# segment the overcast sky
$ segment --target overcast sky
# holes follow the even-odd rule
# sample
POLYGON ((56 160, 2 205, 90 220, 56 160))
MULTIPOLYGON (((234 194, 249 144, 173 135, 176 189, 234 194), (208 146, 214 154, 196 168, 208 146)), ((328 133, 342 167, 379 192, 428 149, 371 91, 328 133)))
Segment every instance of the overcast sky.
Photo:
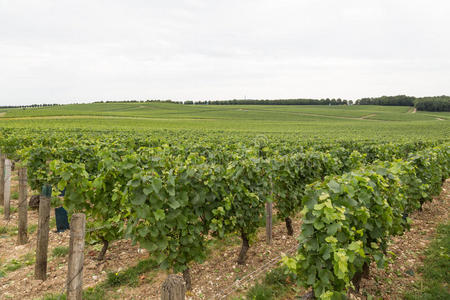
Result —
POLYGON ((290 98, 335 98, 354 99, 359 97, 404 94, 419 96, 450 94, 450 0, 272 0, 203 0, 154 1, 38 0, 34 1, 0 0, 0 105, 88 102, 97 100, 162 99, 185 100, 260 98, 265 99, 290 98))

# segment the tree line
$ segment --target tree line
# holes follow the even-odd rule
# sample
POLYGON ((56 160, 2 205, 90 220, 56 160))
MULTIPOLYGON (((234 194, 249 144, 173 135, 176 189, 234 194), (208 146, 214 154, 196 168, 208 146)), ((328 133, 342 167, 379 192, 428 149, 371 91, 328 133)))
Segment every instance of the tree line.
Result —
POLYGON ((200 105, 347 105, 351 104, 352 100, 344 100, 339 98, 335 99, 325 98, 327 99, 277 99, 273 100, 253 99, 244 99, 222 100, 217 100, 197 101, 195 102, 190 100, 188 101, 184 101, 184 105, 193 105, 191 104, 200 105))
POLYGON ((367 98, 361 98, 355 101, 349 100, 329 98, 323 99, 278 99, 274 100, 248 99, 218 100, 195 101, 189 100, 182 102, 186 105, 353 105, 370 105, 393 106, 407 106, 416 107, 417 110, 422 111, 450 111, 450 96, 418 97, 403 95, 397 95, 395 96, 386 96, 367 98))
POLYGON ((372 105, 393 106, 414 106, 414 101, 415 103, 416 98, 412 96, 400 95, 396 95, 398 96, 386 96, 371 98, 363 98, 356 100, 355 104, 360 105, 372 105))
POLYGON ((448 96, 438 96, 436 97, 427 97, 421 98, 416 100, 415 105, 416 109, 420 111, 438 111, 436 112, 443 111, 450 112, 450 97, 448 96))
POLYGON ((417 110, 422 111, 450 111, 450 96, 446 96, 422 97, 418 97, 402 95, 396 96, 385 96, 373 98, 363 98, 356 100, 355 105, 371 105, 394 106, 414 106, 417 110))
POLYGON ((17 108, 37 108, 41 107, 58 106, 62 104, 33 104, 31 105, 14 105, 4 106, 0 106, 0 109, 17 108))

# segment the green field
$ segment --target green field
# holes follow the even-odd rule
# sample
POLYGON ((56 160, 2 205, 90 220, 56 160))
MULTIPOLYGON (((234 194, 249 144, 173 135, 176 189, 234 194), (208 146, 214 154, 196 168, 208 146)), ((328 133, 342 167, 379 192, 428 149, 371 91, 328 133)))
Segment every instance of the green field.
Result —
POLYGON ((142 131, 168 129, 177 130, 196 130, 244 132, 255 134, 294 134, 300 138, 315 139, 313 138, 330 139, 348 138, 357 139, 410 139, 447 138, 450 132, 450 113, 437 113, 421 112, 413 113, 411 107, 367 106, 280 106, 258 105, 186 105, 167 103, 149 102, 151 103, 111 103, 77 104, 39 108, 11 109, 4 110, 0 118, 0 126, 6 128, 52 128, 56 129, 75 128, 94 130, 125 130, 142 131))

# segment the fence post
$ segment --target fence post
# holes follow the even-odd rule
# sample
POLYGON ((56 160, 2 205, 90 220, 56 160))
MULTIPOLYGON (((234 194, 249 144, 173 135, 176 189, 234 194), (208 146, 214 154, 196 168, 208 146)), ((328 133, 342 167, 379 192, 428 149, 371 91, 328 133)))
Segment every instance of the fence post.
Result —
POLYGON ((273 215, 273 184, 272 177, 270 177, 270 184, 271 188, 270 195, 270 201, 266 201, 266 242, 268 245, 272 244, 272 231, 273 223, 272 219, 273 215))
POLYGON ((271 200, 270 202, 266 202, 266 243, 270 245, 272 242, 272 221, 273 207, 273 203, 271 200))
POLYGON ((70 237, 69 256, 68 265, 67 288, 67 300, 81 300, 83 291, 82 287, 83 269, 84 255, 85 233, 85 227, 86 219, 85 214, 82 213, 72 214, 70 226, 70 237))
POLYGON ((161 300, 184 300, 185 298, 185 294, 186 290, 184 280, 181 276, 173 274, 172 274, 168 276, 168 277, 164 282, 161 287, 162 291, 161 296, 161 300))
POLYGON ((11 160, 7 159, 5 161, 4 167, 5 165, 4 172, 4 216, 5 220, 10 220, 10 200, 11 192, 10 194, 11 180, 11 160))
POLYGON ((0 205, 4 206, 4 193, 5 175, 5 159, 6 157, 4 153, 0 154, 0 205))
POLYGON ((51 187, 50 185, 45 185, 42 190, 42 196, 40 197, 39 210, 38 230, 37 235, 36 261, 35 268, 35 279, 46 280, 47 276, 47 253, 48 249, 49 227, 50 209, 51 187))
POLYGON ((19 216, 18 227, 18 245, 22 245, 28 242, 27 232, 27 213, 28 209, 27 194, 27 167, 22 167, 18 169, 19 179, 19 199, 18 212, 19 216))

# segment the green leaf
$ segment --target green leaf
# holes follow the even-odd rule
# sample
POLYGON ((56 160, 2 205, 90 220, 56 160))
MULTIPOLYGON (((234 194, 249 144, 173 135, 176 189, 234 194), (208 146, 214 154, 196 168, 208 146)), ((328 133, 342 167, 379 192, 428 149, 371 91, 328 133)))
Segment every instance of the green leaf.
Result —
POLYGON ((172 209, 176 209, 180 207, 181 205, 177 200, 173 199, 174 200, 169 201, 169 205, 172 209))
POLYGON ((341 188, 340 184, 335 181, 336 180, 332 180, 326 185, 335 193, 339 193, 341 192, 341 188))
POLYGON ((166 188, 168 189, 167 190, 169 195, 170 196, 174 197, 176 193, 175 192, 175 187, 171 186, 170 186, 166 188))
POLYGON ((150 241, 146 240, 140 240, 140 242, 139 243, 141 247, 146 249, 151 252, 152 252, 156 250, 157 250, 157 245, 154 243, 150 241))
POLYGON ((301 235, 306 236, 304 237, 308 237, 312 236, 313 232, 314 232, 314 228, 312 224, 304 224, 301 229, 302 229, 301 235))
POLYGON ((348 266, 347 264, 348 260, 347 256, 343 250, 340 250, 334 253, 334 263, 333 263, 336 276, 341 279, 345 279, 347 275, 348 270, 348 266))
POLYGON ((158 194, 162 187, 162 182, 160 178, 154 177, 156 178, 153 178, 152 182, 152 186, 155 192, 158 194))
POLYGON ((134 197, 131 199, 131 203, 134 205, 141 205, 145 203, 146 199, 146 195, 142 193, 138 192, 139 193, 135 193, 134 197))
POLYGON ((327 227, 327 234, 330 235, 334 235, 341 227, 342 223, 333 223, 327 227))
POLYGON ((130 185, 135 188, 139 186, 141 184, 140 180, 136 179, 135 179, 131 181, 130 185))
POLYGON ((313 285, 315 283, 316 279, 316 272, 314 272, 316 271, 312 272, 309 274, 308 275, 307 282, 305 282, 309 285, 313 285))
POLYGON ((70 172, 66 171, 65 171, 61 173, 61 178, 66 181, 68 181, 71 177, 72 174, 70 172))
POLYGON ((143 193, 148 196, 153 191, 152 187, 148 186, 143 189, 143 193))
POLYGON ((159 251, 160 250, 164 250, 168 247, 168 243, 167 239, 163 238, 160 239, 156 242, 158 246, 159 251))
POLYGON ((159 221, 165 219, 165 214, 164 210, 160 209, 158 209, 153 212, 155 216, 156 221, 159 221))
POLYGON ((320 195, 319 200, 323 200, 322 201, 328 198, 329 198, 329 194, 324 192, 320 195))
POLYGON ((330 271, 329 271, 325 269, 321 269, 319 272, 319 276, 318 276, 320 280, 321 281, 325 284, 329 284, 330 282, 330 271))
POLYGON ((360 241, 354 241, 356 242, 352 242, 348 247, 349 250, 354 251, 359 251, 359 250, 361 247, 362 242, 360 241))
POLYGON ((329 236, 325 238, 325 241, 332 244, 335 244, 339 241, 333 236, 329 236))
POLYGON ((288 269, 293 272, 296 272, 297 264, 296 260, 293 258, 289 257, 285 255, 283 255, 281 260, 284 265, 287 266, 288 269))
POLYGON ((316 220, 313 225, 314 225, 314 228, 318 230, 320 230, 325 227, 325 224, 324 223, 319 220, 321 219, 316 219, 316 220))

